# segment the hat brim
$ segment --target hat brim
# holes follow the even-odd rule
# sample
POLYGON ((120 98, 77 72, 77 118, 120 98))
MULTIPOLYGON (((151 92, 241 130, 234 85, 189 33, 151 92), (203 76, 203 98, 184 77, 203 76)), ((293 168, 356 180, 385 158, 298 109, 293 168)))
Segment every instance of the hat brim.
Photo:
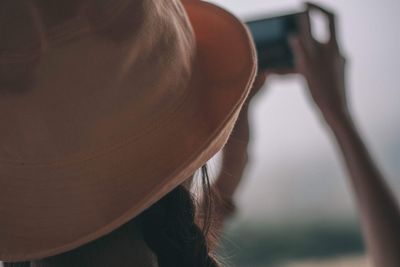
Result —
POLYGON ((194 0, 188 0, 183 2, 195 33, 197 44, 197 53, 194 65, 194 73, 185 98, 164 120, 153 127, 145 134, 147 142, 137 138, 96 158, 77 163, 49 166, 24 166, 25 170, 33 172, 41 179, 14 179, 10 182, 0 178, 1 199, 7 201, 0 206, 0 260, 12 262, 38 259, 55 255, 71 250, 111 232, 139 214, 189 177, 208 160, 223 147, 232 129, 254 79, 256 71, 256 59, 254 47, 248 32, 241 22, 229 13, 212 4, 194 0))

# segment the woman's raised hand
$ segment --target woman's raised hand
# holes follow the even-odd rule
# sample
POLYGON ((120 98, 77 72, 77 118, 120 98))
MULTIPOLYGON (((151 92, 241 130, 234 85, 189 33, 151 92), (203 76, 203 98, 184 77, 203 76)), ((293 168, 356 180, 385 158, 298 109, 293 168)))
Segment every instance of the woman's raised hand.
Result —
POLYGON ((312 98, 324 116, 328 121, 332 119, 340 119, 348 116, 348 106, 346 98, 345 81, 345 59, 340 51, 336 36, 336 32, 335 15, 331 12, 315 4, 307 3, 307 16, 303 17, 301 25, 301 34, 290 37, 290 43, 295 57, 296 71, 304 76, 308 84, 309 91, 312 98), (309 15, 312 10, 318 10, 328 18, 330 37, 326 43, 322 43, 313 38, 311 31, 309 15))

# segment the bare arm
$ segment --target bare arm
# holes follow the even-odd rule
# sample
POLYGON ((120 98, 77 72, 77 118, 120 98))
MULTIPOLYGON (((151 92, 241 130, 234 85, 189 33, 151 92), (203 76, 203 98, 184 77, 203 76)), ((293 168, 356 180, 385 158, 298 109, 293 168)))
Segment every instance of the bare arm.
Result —
POLYGON ((306 32, 301 37, 292 39, 292 45, 297 63, 298 72, 302 74, 308 82, 310 95, 321 112, 323 118, 332 131, 346 164, 359 210, 362 229, 368 250, 376 267, 400 267, 400 213, 396 201, 385 182, 382 175, 374 162, 359 133, 350 113, 346 98, 345 85, 345 59, 340 53, 335 34, 335 18, 333 14, 317 6, 310 4, 308 9, 316 9, 326 14, 330 22, 331 38, 329 42, 325 44, 318 43, 306 32))
POLYGON ((248 114, 251 98, 263 87, 267 74, 265 73, 259 73, 254 83, 250 94, 242 109, 234 128, 229 139, 222 152, 222 160, 221 171, 215 183, 215 187, 220 196, 219 200, 216 207, 218 212, 222 219, 221 223, 235 211, 235 207, 233 199, 234 194, 242 179, 244 171, 248 162, 248 145, 250 140, 251 130, 248 118, 248 114))
POLYGON ((391 267, 400 266, 400 215, 398 206, 388 187, 384 181, 383 177, 378 168, 373 161, 351 118, 348 117, 339 119, 327 119, 328 122, 335 136, 344 157, 348 170, 358 206, 361 219, 361 224, 367 246, 374 262, 376 266, 384 266, 391 267))

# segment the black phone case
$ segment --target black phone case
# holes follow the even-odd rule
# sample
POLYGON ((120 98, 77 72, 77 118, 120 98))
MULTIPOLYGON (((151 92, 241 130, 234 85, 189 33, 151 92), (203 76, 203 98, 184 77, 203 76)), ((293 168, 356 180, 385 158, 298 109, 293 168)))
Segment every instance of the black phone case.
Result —
POLYGON ((290 68, 294 68, 294 57, 290 47, 288 37, 292 34, 299 32, 298 20, 300 13, 294 13, 292 14, 249 21, 247 23, 255 43, 258 55, 258 62, 259 68, 264 70, 269 69, 290 68))

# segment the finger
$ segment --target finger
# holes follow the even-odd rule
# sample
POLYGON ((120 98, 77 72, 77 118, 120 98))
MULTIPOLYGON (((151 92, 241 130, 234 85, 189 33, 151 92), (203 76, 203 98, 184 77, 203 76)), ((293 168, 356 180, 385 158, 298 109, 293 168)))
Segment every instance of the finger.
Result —
POLYGON ((311 54, 315 52, 316 46, 316 41, 313 37, 311 29, 311 26, 309 12, 307 11, 308 12, 301 13, 299 17, 300 35, 299 37, 301 38, 303 43, 304 43, 306 48, 309 52, 311 54))
POLYGON ((307 62, 309 57, 309 55, 306 48, 304 43, 303 43, 302 39, 296 36, 290 36, 289 41, 291 47, 295 58, 295 64, 298 71, 298 72, 303 73, 305 72, 307 66, 307 62))
POLYGON ((254 81, 248 97, 248 101, 249 100, 259 92, 263 87, 266 81, 268 74, 266 71, 259 71, 254 81))
POLYGON ((308 2, 306 3, 308 11, 309 10, 317 10, 324 14, 328 19, 330 35, 329 44, 337 46, 336 24, 336 17, 334 13, 325 8, 320 6, 313 3, 308 2))
POLYGON ((284 75, 291 74, 295 74, 296 72, 296 70, 292 68, 274 68, 276 69, 272 69, 268 70, 268 73, 271 74, 284 75))
POLYGON ((269 73, 267 72, 269 71, 260 71, 257 73, 256 80, 265 81, 265 80, 267 77, 269 73))

